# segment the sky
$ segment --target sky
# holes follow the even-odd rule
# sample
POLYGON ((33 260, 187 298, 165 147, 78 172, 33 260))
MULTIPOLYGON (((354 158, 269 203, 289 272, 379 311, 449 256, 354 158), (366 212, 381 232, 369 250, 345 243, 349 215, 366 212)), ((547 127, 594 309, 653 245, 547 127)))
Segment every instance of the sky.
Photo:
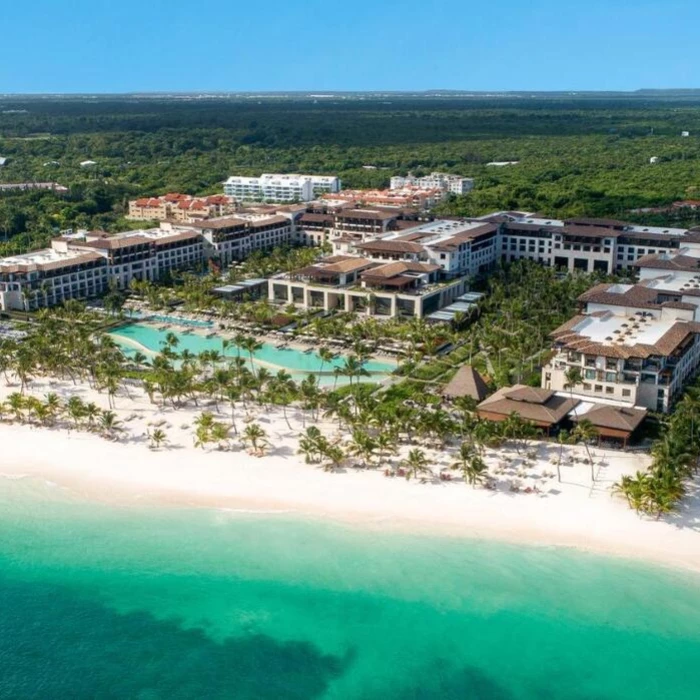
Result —
POLYGON ((202 91, 414 90, 447 89, 486 91, 519 90, 632 90, 642 88, 700 88, 700 53, 696 49, 700 12, 700 0, 339 0, 196 0, 0 0, 0 93, 86 93, 202 91))

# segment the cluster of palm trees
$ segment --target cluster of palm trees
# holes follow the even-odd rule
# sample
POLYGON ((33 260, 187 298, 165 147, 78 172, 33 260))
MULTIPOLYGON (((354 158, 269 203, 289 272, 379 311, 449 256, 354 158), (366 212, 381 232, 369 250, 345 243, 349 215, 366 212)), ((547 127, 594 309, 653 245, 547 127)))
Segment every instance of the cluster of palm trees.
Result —
POLYGON ((123 426, 113 411, 100 409, 94 402, 84 402, 79 396, 72 396, 65 402, 55 393, 49 392, 43 399, 17 392, 12 392, 4 402, 0 402, 0 419, 21 423, 28 423, 43 427, 51 427, 61 425, 67 425, 77 430, 82 429, 97 433, 106 438, 113 439, 123 432, 123 426))
POLYGON ((674 510, 687 491, 687 482, 696 476, 699 468, 700 452, 700 381, 696 381, 685 393, 665 425, 661 435, 654 443, 651 450, 652 464, 646 472, 639 471, 633 476, 624 476, 616 485, 616 490, 627 498, 629 505, 637 511, 657 518, 674 510))
MULTIPOLYGON (((217 420, 212 412, 204 410, 195 420, 195 446, 204 448, 208 444, 216 444, 220 450, 228 450, 232 448, 231 435, 233 424, 229 425, 222 421, 217 420)), ((251 451, 258 456, 263 456, 269 445, 267 433, 258 423, 250 422, 240 434, 236 432, 243 447, 250 447, 251 451)))

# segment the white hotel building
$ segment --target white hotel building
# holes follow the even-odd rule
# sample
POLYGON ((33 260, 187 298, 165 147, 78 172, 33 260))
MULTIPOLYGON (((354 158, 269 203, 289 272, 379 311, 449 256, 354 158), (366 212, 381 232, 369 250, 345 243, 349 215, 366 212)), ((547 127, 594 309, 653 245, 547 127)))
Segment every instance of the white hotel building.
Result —
POLYGON ((296 174, 263 174, 259 177, 230 176, 224 183, 224 193, 228 196, 240 201, 261 201, 282 203, 287 202, 306 202, 311 201, 326 193, 337 193, 341 188, 341 180, 335 176, 304 175, 296 174))
POLYGON ((414 176, 410 173, 406 176, 395 176, 390 179, 390 189, 395 190, 399 190, 408 187, 415 187, 428 190, 433 189, 437 189, 447 193, 462 195, 466 194, 472 190, 474 186, 474 179, 445 173, 434 172, 427 176, 419 177, 414 176))

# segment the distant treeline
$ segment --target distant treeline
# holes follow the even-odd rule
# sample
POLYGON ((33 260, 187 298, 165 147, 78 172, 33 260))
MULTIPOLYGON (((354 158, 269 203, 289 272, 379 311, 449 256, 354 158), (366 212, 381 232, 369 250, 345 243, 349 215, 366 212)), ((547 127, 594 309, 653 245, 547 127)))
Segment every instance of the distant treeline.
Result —
POLYGON ((78 226, 112 229, 122 227, 126 201, 131 196, 176 190, 198 194, 221 191, 221 181, 232 174, 258 174, 264 171, 338 173, 348 187, 386 187, 391 174, 438 169, 475 177, 478 186, 470 195, 448 201, 441 207, 444 213, 474 215, 497 209, 525 209, 553 216, 611 216, 651 223, 695 224, 695 220, 668 219, 667 215, 631 215, 628 210, 666 205, 675 200, 700 197, 700 99, 690 94, 680 101, 639 94, 632 96, 609 97, 485 98, 419 98, 391 94, 370 99, 334 97, 315 100, 255 98, 226 99, 104 98, 0 98, 0 154, 9 160, 0 170, 0 182, 55 180, 71 188, 68 197, 47 192, 17 193, 0 195, 0 236, 9 240, 0 253, 42 243, 57 229, 78 226), (514 166, 492 167, 487 162, 520 161, 514 166), (81 169, 80 161, 95 160, 98 165, 81 169))

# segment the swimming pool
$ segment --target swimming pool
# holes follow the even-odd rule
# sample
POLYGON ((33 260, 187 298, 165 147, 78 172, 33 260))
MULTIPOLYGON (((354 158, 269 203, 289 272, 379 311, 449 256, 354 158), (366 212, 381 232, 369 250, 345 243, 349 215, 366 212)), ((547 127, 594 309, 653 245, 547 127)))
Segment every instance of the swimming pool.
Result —
MULTIPOLYGON (((194 354, 215 350, 223 355, 223 344, 224 336, 207 337, 196 333, 183 333, 170 330, 161 330, 149 324, 137 322, 118 327, 110 334, 128 356, 138 350, 150 357, 162 350, 168 333, 173 332, 179 339, 175 352, 186 350, 194 354)), ((315 351, 307 352, 293 348, 281 348, 269 343, 263 343, 262 348, 253 355, 254 363, 275 372, 283 369, 290 373, 297 382, 310 373, 322 373, 319 377, 319 383, 323 385, 331 385, 336 382, 336 378, 333 373, 334 368, 344 366, 344 357, 340 355, 329 362, 324 363, 315 351)), ((395 370, 396 364, 390 361, 369 360, 363 365, 372 376, 361 378, 365 381, 382 381, 395 370)), ((231 345, 226 351, 226 358, 238 357, 239 349, 231 345)), ((347 378, 338 376, 337 384, 347 384, 347 378)), ((245 350, 240 350, 240 356, 248 361, 249 355, 245 350)))

